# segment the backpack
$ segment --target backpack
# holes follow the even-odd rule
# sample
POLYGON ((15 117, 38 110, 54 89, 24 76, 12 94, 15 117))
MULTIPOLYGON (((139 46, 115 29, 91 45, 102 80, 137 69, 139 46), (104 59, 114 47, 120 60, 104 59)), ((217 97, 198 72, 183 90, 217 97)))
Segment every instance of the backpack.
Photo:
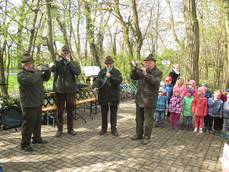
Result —
POLYGON ((10 129, 22 127, 21 126, 23 120, 23 116, 22 111, 19 107, 15 106, 8 106, 4 108, 1 111, 1 124, 3 125, 3 129, 6 130, 10 129))

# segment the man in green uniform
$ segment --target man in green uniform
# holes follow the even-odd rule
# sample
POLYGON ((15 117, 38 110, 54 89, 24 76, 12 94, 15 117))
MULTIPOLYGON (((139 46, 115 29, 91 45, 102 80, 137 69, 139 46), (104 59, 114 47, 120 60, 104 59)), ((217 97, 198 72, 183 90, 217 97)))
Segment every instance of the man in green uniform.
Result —
POLYGON ((27 53, 24 53, 21 61, 22 65, 22 69, 18 74, 18 78, 20 95, 20 99, 23 111, 22 135, 21 148, 22 150, 30 152, 34 150, 31 146, 31 137, 33 134, 33 139, 32 143, 35 144, 44 144, 48 142, 44 140, 41 137, 41 107, 43 103, 44 99, 44 94, 43 81, 47 81, 50 77, 50 70, 47 68, 49 67, 45 68, 39 70, 35 68, 33 63, 34 61, 32 57, 27 53))
POLYGON ((155 112, 157 98, 158 96, 158 92, 162 76, 162 72, 156 67, 156 61, 152 54, 150 54, 144 61, 144 65, 141 69, 137 68, 132 69, 130 77, 134 80, 138 80, 138 86, 136 96, 135 98, 136 102, 136 135, 132 136, 131 139, 134 140, 142 139, 143 137, 142 144, 148 144, 151 136, 152 130, 153 120, 152 122, 154 112, 155 112))

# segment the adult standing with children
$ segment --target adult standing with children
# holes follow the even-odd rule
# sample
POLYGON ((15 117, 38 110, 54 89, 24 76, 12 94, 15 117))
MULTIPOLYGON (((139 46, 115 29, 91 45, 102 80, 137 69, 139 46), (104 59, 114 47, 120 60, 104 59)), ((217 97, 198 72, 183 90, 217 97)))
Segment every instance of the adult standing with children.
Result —
POLYGON ((136 95, 135 99, 136 103, 136 134, 130 138, 133 140, 143 139, 141 144, 148 144, 150 140, 151 137, 153 121, 152 122, 154 112, 155 112, 159 88, 161 79, 162 79, 162 73, 156 66, 156 60, 151 53, 144 61, 144 65, 145 66, 140 69, 136 68, 133 68, 130 75, 131 79, 139 81, 138 82, 138 86, 136 95))
POLYGON ((117 116, 118 106, 120 99, 120 89, 121 91, 120 85, 122 82, 122 76, 120 72, 117 68, 114 67, 114 61, 111 56, 107 56, 104 63, 105 63, 105 68, 101 69, 95 82, 95 85, 98 89, 98 100, 101 107, 102 121, 102 126, 99 135, 103 135, 107 133, 108 123, 108 113, 110 109, 110 115, 111 131, 112 135, 116 136, 120 136, 117 130, 117 116))
POLYGON ((43 69, 43 68, 39 69, 39 70, 35 67, 33 58, 27 53, 26 52, 23 56, 21 61, 22 65, 22 69, 18 74, 18 79, 20 95, 20 99, 23 111, 23 120, 21 133, 22 135, 21 145, 21 149, 28 152, 32 152, 34 150, 31 146, 31 138, 33 134, 33 139, 32 143, 35 144, 44 144, 48 142, 44 140, 43 140, 41 136, 41 107, 43 103, 44 99, 44 94, 43 81, 45 81, 49 80, 51 72, 50 71, 48 67, 43 69))
POLYGON ((51 68, 54 73, 54 81, 53 88, 56 94, 57 102, 57 125, 58 129, 55 136, 58 137, 62 135, 63 129, 63 115, 65 107, 66 107, 67 115, 67 129, 69 134, 71 135, 75 135, 76 133, 73 129, 73 113, 75 102, 75 94, 77 90, 76 79, 76 77, 80 75, 81 71, 79 65, 73 61, 71 57, 71 53, 68 47, 67 46, 63 46, 61 50, 61 57, 60 61, 56 61, 54 65, 51 68))
POLYGON ((177 80, 180 76, 180 65, 178 64, 174 64, 173 67, 172 71, 169 73, 169 76, 172 77, 172 85, 174 86, 175 85, 177 80))

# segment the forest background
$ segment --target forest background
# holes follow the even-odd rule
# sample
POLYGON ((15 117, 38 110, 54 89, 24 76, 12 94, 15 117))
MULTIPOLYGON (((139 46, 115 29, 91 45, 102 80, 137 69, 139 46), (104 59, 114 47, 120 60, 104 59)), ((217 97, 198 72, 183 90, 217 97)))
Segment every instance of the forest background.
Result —
MULTIPOLYGON (((103 67, 105 55, 111 55, 115 60, 115 65, 122 72, 125 82, 131 82, 129 78, 129 73, 130 69, 129 64, 131 60, 143 60, 149 53, 153 53, 157 60, 157 65, 163 72, 165 78, 171 70, 173 64, 177 63, 181 65, 181 72, 186 81, 193 79, 200 83, 206 83, 213 89, 225 89, 229 76, 229 0, 0 0, 0 95, 5 95, 12 94, 18 90, 16 75, 20 67, 21 56, 25 52, 29 52, 33 57, 37 64, 49 64, 57 59, 56 53, 63 45, 67 45, 72 51, 73 59, 78 61, 81 66, 88 66, 93 65, 103 67)), ((47 89, 51 89, 52 80, 45 84, 47 89)), ((81 75, 81 82, 85 81, 84 75, 81 75)))

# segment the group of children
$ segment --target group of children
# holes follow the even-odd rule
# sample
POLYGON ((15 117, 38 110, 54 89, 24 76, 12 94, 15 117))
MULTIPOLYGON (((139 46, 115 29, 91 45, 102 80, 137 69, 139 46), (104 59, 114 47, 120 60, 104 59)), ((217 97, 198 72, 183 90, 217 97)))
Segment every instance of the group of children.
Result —
POLYGON ((220 134, 223 128, 223 137, 229 140, 229 93, 225 92, 215 91, 212 95, 207 85, 203 85, 199 87, 196 86, 196 82, 194 80, 190 80, 188 84, 186 85, 183 78, 179 78, 174 86, 172 84, 172 77, 166 77, 165 82, 160 86, 156 109, 155 114, 155 127, 164 126, 166 116, 169 121, 172 130, 177 130, 180 128, 184 129, 191 130, 196 133, 204 133, 202 132, 220 134))

